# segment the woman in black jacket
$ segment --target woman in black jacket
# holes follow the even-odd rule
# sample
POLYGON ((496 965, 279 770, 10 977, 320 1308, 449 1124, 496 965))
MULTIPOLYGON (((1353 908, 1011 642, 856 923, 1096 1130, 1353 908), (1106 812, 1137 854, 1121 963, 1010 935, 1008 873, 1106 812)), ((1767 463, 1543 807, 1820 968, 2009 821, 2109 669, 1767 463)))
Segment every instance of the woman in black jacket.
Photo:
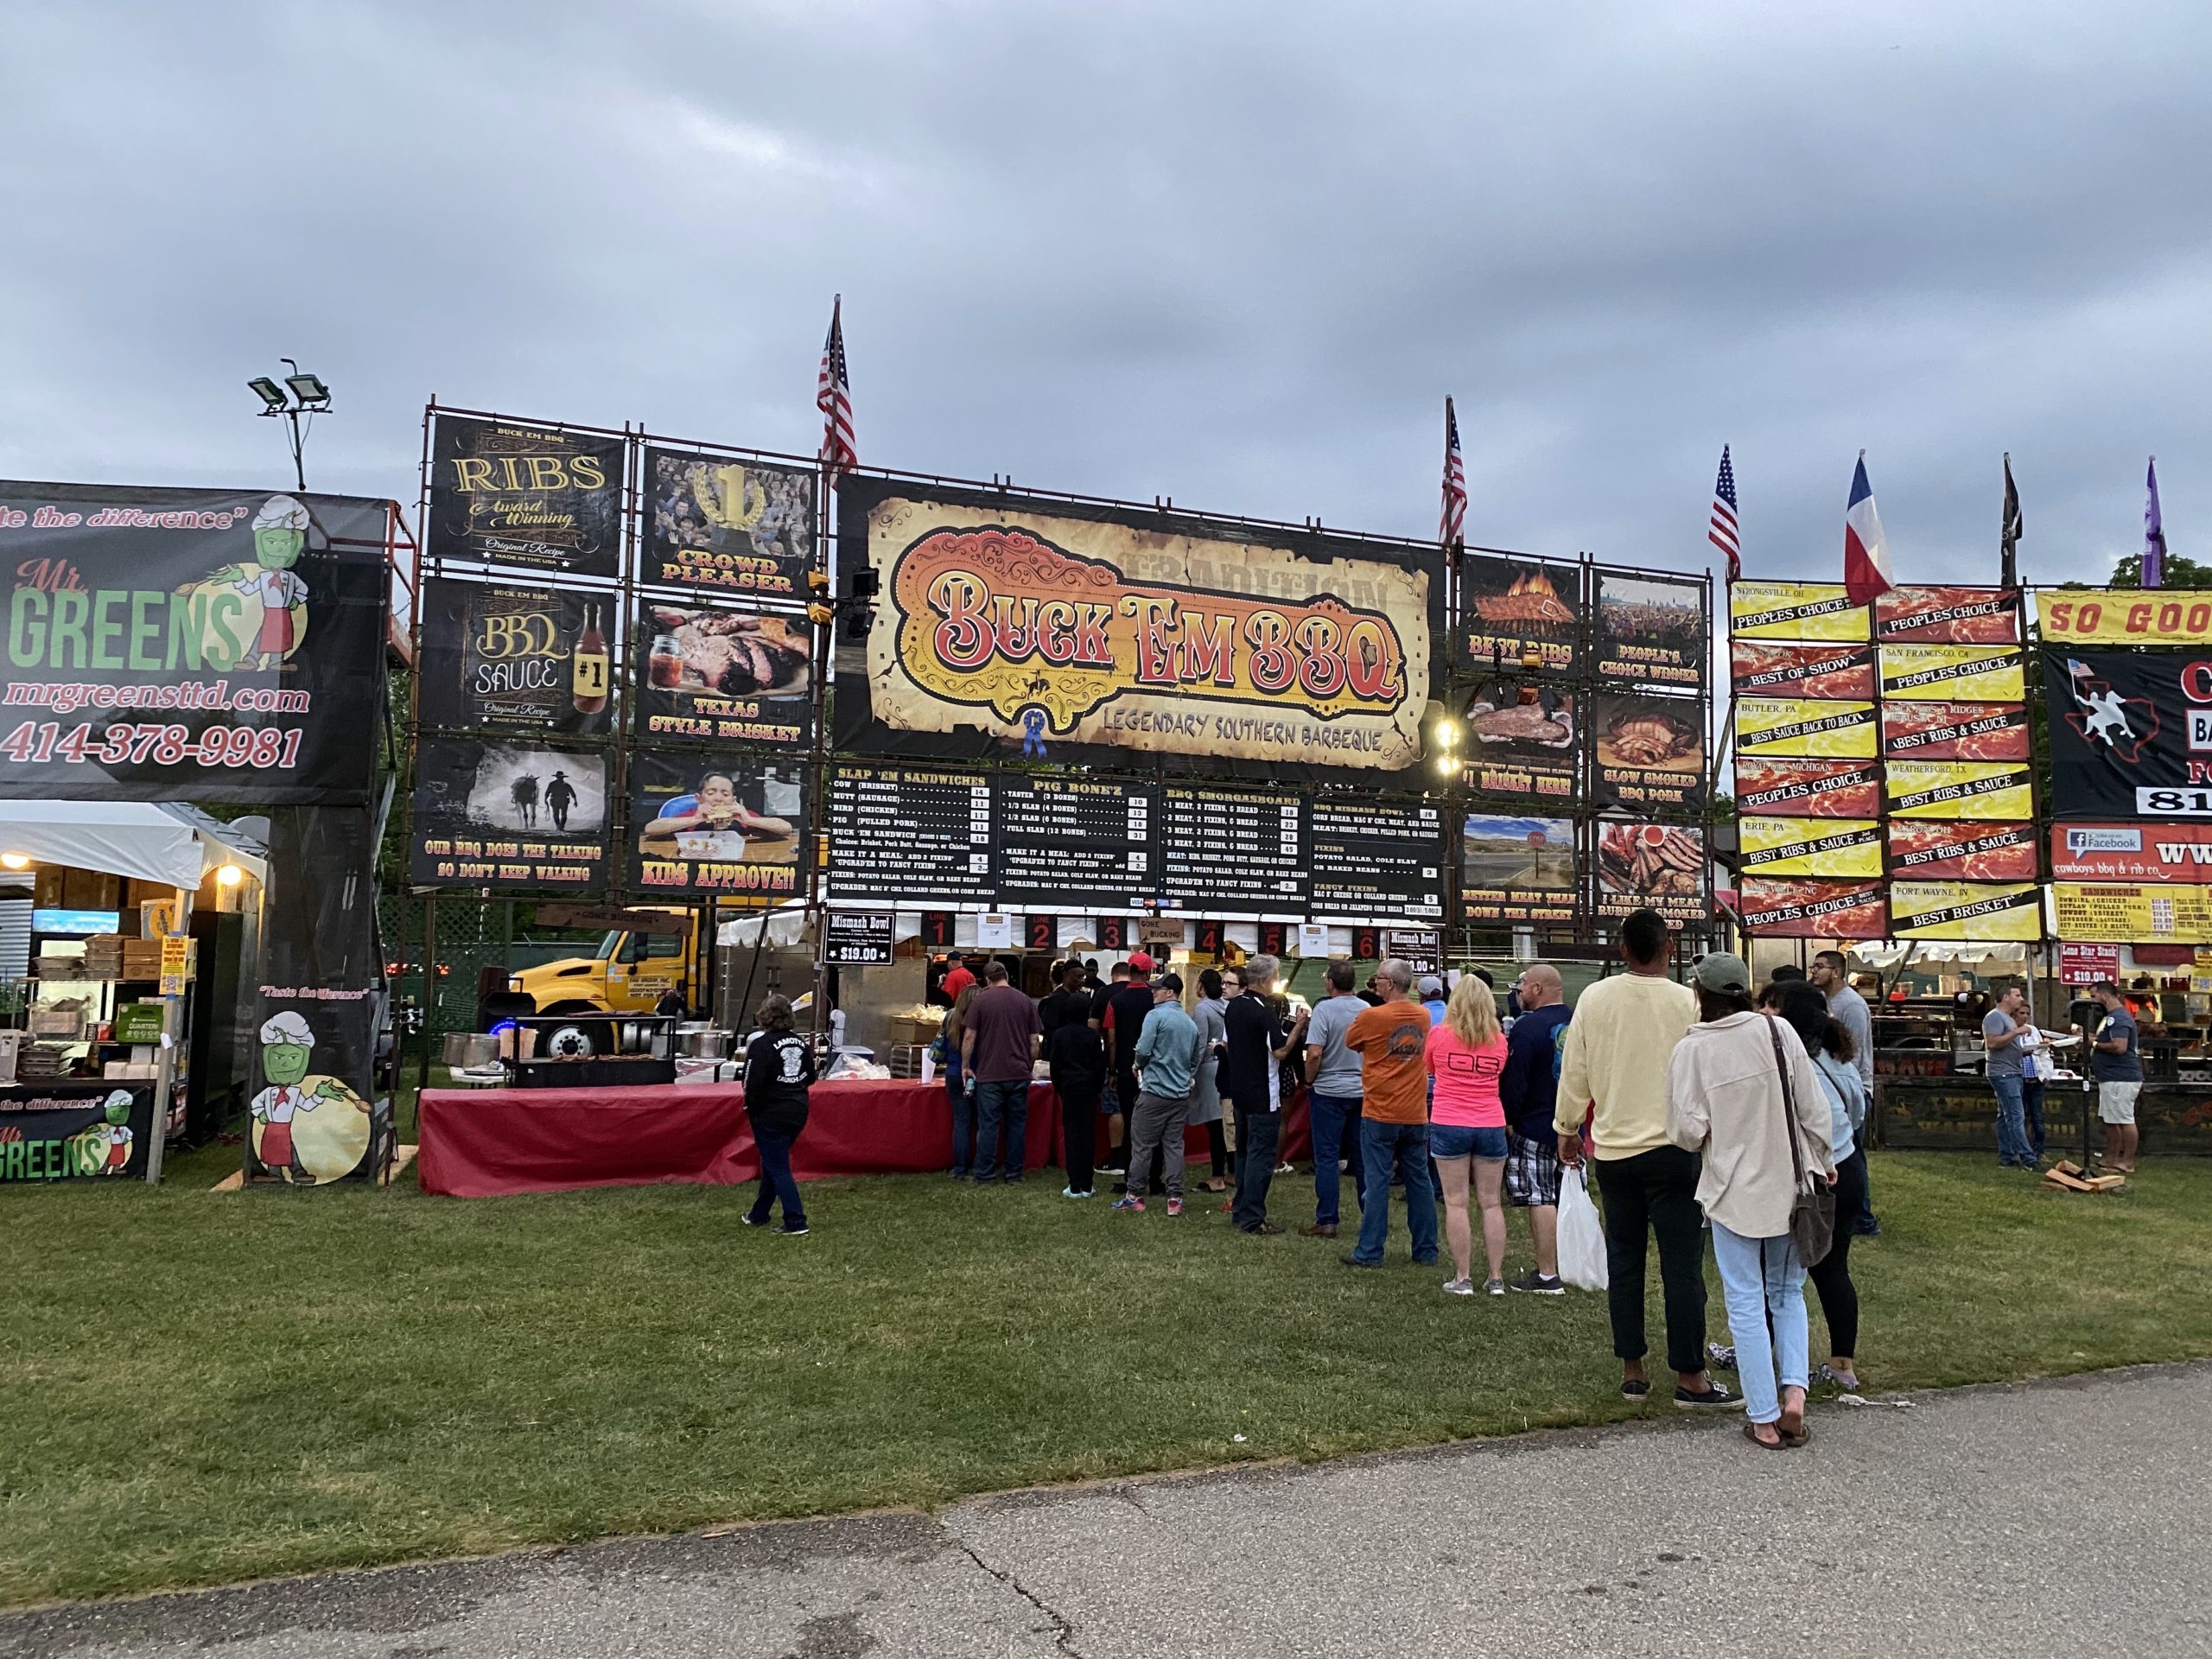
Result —
POLYGON ((791 1147, 805 1126, 809 1111, 809 1090, 816 1074, 809 1043, 795 1033, 792 1006, 784 995, 770 995, 760 1006, 756 1017, 760 1029, 747 1048, 743 1084, 743 1103, 749 1119, 761 1167, 760 1192, 751 1210, 741 1218, 751 1227, 768 1224, 774 1200, 782 1200, 784 1220, 780 1231, 786 1236, 804 1236, 810 1230, 791 1163, 791 1147))

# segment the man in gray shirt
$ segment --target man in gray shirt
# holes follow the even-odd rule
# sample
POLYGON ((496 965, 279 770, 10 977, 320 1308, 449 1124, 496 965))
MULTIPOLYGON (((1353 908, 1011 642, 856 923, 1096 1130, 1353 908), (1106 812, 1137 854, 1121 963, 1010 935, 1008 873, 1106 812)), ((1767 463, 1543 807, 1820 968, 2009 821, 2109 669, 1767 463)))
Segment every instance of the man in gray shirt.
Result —
MULTIPOLYGON (((1874 1098, 1873 1044, 1869 1007, 1865 999, 1849 982, 1847 959, 1841 952, 1828 950, 1815 955, 1807 977, 1827 999, 1830 1014, 1849 1034, 1853 1048, 1853 1064, 1860 1077, 1871 1116, 1874 1098)), ((1855 1216, 1838 1215, 1837 1222, 1858 1236, 1879 1236, 1881 1230, 1871 1207, 1871 1185, 1859 1183, 1867 1196, 1855 1216)), ((1864 1159, 1863 1138, 1853 1155, 1864 1159)))
POLYGON ((1309 1019, 1305 1052, 1317 1205, 1315 1223, 1300 1230, 1302 1236, 1336 1237, 1339 1221, 1340 1160, 1347 1160, 1356 1201, 1363 1192, 1359 1125, 1363 1070, 1360 1053, 1347 1047, 1344 1039, 1352 1022, 1369 1006, 1353 992, 1354 971, 1351 961, 1334 961, 1326 970, 1330 995, 1315 1006, 1309 1019))

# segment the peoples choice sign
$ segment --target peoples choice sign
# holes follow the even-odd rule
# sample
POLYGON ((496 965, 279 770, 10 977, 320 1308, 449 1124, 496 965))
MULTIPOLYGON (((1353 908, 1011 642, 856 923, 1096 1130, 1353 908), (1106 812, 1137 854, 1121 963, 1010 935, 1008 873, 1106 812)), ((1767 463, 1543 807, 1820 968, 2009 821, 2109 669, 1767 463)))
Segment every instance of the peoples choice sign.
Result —
POLYGON ((848 645, 840 656, 839 747, 864 752, 1098 762, 1151 754, 1173 770, 1280 776, 1408 771, 1421 760, 1421 717, 1432 692, 1432 642, 1440 632, 1440 588, 1422 550, 1175 514, 1042 500, 990 491, 914 488, 884 480, 847 478, 840 486, 840 560, 848 575, 873 570, 883 597, 864 649, 848 645))
POLYGON ((2145 882, 2170 881, 2196 883, 2212 882, 2212 823, 2156 824, 2068 823, 2055 825, 2051 832, 2051 876, 2054 880, 2145 882))
POLYGON ((2043 674, 2049 711, 2055 816, 2060 818, 2212 819, 2212 656, 2122 651, 2070 651, 2045 646, 2043 674))

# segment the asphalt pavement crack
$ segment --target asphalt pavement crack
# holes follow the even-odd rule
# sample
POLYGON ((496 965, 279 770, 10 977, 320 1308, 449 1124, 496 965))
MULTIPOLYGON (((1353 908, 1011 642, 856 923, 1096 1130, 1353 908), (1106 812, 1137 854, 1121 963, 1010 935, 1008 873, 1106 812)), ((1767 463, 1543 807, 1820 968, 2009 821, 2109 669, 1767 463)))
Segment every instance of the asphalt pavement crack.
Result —
POLYGON ((960 1539, 959 1547, 980 1570, 1012 1589, 1033 1606, 1051 1622, 1058 1648, 1074 1659, 1083 1659, 1080 1650, 1073 1645, 1076 1628, 1066 1618, 1027 1587, 1010 1571, 1003 1571, 992 1566, 970 1545, 960 1539))

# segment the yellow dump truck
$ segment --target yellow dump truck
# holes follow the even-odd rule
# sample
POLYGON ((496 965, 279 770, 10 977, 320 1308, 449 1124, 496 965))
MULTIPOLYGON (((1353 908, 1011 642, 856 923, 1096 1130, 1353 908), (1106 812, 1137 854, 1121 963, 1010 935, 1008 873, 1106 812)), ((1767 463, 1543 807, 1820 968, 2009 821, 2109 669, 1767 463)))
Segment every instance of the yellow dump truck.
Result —
POLYGON ((540 1014, 608 1012, 650 1013, 664 994, 675 988, 696 1006, 701 979, 695 931, 672 925, 666 933, 625 930, 608 931, 592 955, 557 960, 512 975, 510 989, 531 995, 540 1014))

